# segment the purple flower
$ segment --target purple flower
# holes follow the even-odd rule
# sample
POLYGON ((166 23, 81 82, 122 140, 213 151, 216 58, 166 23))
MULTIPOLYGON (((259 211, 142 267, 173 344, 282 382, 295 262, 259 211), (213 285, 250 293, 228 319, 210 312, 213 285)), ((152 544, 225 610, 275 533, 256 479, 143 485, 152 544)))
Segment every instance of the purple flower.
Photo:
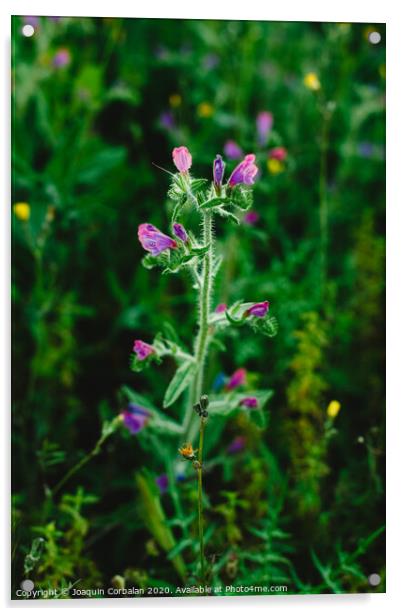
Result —
POLYGON ((146 409, 138 405, 133 403, 129 403, 126 409, 122 411, 121 416, 124 425, 132 434, 136 434, 142 430, 148 421, 150 416, 150 412, 146 409))
POLYGON ((245 406, 245 407, 250 409, 254 409, 258 407, 258 402, 257 398, 253 397, 246 397, 240 401, 240 405, 245 406))
POLYGON ((253 211, 249 211, 244 215, 243 222, 248 225, 251 226, 255 225, 258 221, 260 217, 260 216, 257 212, 253 211))
POLYGON ((184 227, 179 223, 174 223, 173 226, 173 231, 174 235, 184 243, 188 242, 188 236, 186 231, 184 227))
POLYGON ((230 378, 230 379, 226 387, 227 390, 232 390, 240 386, 245 384, 247 372, 244 368, 238 368, 233 374, 230 378))
POLYGON ((170 130, 174 128, 175 126, 175 120, 172 112, 170 111, 163 111, 159 117, 159 121, 163 128, 170 130))
POLYGON ((243 152, 240 147, 236 142, 232 140, 228 140, 224 145, 224 152, 227 158, 231 159, 232 160, 236 160, 240 159, 243 155, 243 152))
POLYGON ((138 360, 142 361, 146 359, 151 354, 155 353, 155 349, 150 344, 146 343, 141 340, 135 340, 134 342, 133 351, 136 355, 138 360))
POLYGON ((166 474, 162 474, 157 477, 156 477, 155 481, 159 489, 162 494, 166 492, 168 488, 168 477, 166 474))
POLYGON ((206 70, 210 70, 216 67, 219 63, 219 57, 215 54, 211 53, 209 54, 208 54, 204 57, 202 62, 203 66, 206 70))
POLYGON ((236 168, 233 171, 229 179, 229 186, 234 186, 241 183, 248 185, 254 184, 254 179, 258 171, 258 168, 255 163, 255 154, 249 154, 245 156, 242 162, 238 164, 236 168))
POLYGON ((71 56, 70 51, 66 48, 60 48, 55 54, 52 61, 54 67, 57 68, 63 68, 69 65, 71 61, 71 56))
POLYGON ((246 440, 244 436, 238 436, 233 439, 233 440, 229 445, 227 449, 227 452, 231 454, 239 453, 241 451, 245 448, 246 440))
POLYGON ((215 313, 221 313, 226 312, 227 308, 227 304, 223 303, 219 303, 216 307, 215 309, 215 313))
POLYGON ((172 154, 174 163, 176 167, 180 173, 186 173, 191 168, 192 162, 192 157, 187 147, 183 146, 173 148, 172 154))
POLYGON ((225 164, 221 156, 217 155, 214 161, 213 166, 213 175, 215 187, 219 188, 221 187, 224 174, 225 164))
POLYGON ((287 152, 286 148, 282 147, 278 147, 271 149, 269 153, 269 158, 271 159, 275 159, 281 162, 285 160, 287 156, 287 152))
POLYGON ((39 25, 39 17, 35 16, 24 16, 23 19, 23 23, 26 25, 30 25, 35 28, 36 27, 39 25))
POLYGON ((262 146, 266 145, 269 135, 271 129, 273 124, 273 117, 271 113, 267 111, 262 111, 258 113, 256 121, 258 137, 259 144, 262 146))
POLYGON ((374 146, 372 143, 365 141, 367 142, 362 142, 358 144, 357 148, 358 152, 359 155, 365 158, 370 158, 373 156, 374 150, 374 146))
POLYGON ((263 317, 266 315, 269 310, 269 301, 266 301, 262 302, 253 304, 250 308, 245 311, 245 316, 248 316, 263 317))
POLYGON ((138 231, 138 237, 141 244, 146 251, 150 252, 153 256, 157 256, 162 252, 169 249, 173 249, 177 247, 176 241, 164 234, 154 226, 148 223, 139 224, 138 231))

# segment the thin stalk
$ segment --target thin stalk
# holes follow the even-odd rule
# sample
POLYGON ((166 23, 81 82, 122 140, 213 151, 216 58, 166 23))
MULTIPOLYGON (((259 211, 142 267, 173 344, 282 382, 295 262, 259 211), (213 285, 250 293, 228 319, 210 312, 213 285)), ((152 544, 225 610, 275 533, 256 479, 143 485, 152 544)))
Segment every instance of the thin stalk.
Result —
POLYGON ((55 496, 70 478, 74 475, 93 458, 100 453, 101 448, 106 440, 110 437, 113 431, 108 431, 101 435, 101 436, 96 443, 93 449, 85 456, 74 466, 70 469, 58 483, 54 488, 49 490, 51 496, 55 496))
POLYGON ((201 575, 202 582, 205 584, 205 563, 204 544, 203 521, 202 483, 202 473, 203 469, 202 465, 203 457, 203 449, 205 425, 206 424, 202 416, 200 422, 198 457, 197 471, 198 481, 198 522, 199 544, 201 575))
POLYGON ((320 149, 320 162, 319 185, 319 208, 320 230, 320 256, 321 296, 324 300, 326 286, 327 272, 328 231, 328 209, 327 186, 327 163, 328 139, 330 116, 328 111, 324 108, 323 115, 323 119, 320 149))

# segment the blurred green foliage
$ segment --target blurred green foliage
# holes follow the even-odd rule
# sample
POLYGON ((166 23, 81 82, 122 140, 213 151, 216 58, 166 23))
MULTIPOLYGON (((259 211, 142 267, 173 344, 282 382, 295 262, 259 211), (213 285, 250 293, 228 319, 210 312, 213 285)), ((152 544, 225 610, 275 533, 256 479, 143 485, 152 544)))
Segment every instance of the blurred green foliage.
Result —
MULTIPOLYGON (((14 17, 12 49, 13 93, 13 280, 13 590, 28 573, 38 587, 65 586, 91 587, 130 584, 171 589, 183 579, 195 582, 196 537, 195 524, 196 485, 191 473, 177 482, 177 440, 159 438, 149 429, 133 437, 113 421, 130 396, 148 395, 146 404, 157 412, 173 370, 170 363, 134 375, 128 367, 133 338, 151 339, 155 331, 179 325, 179 340, 190 341, 194 333, 193 291, 189 280, 140 267, 143 252, 135 236, 138 224, 145 221, 166 229, 169 177, 154 164, 172 170, 171 148, 184 144, 191 150, 197 177, 211 177, 212 159, 231 139, 246 153, 254 151, 261 171, 253 195, 258 221, 235 228, 219 219, 215 231, 224 261, 215 288, 215 302, 270 300, 280 331, 273 340, 234 328, 222 341, 227 352, 215 348, 208 366, 209 390, 218 375, 247 367, 247 389, 274 389, 269 420, 259 425, 244 411, 216 418, 206 448, 206 549, 214 584, 285 583, 293 593, 384 591, 384 428, 385 26, 378 24, 297 23, 40 17, 34 20, 35 36, 23 37, 21 28, 33 18, 14 17), (256 116, 262 110, 271 111, 274 121, 267 145, 258 142, 256 116), (340 416, 329 418, 325 412, 331 399, 341 402, 340 416), (272 164, 271 149, 286 147, 286 161, 272 164), (382 43, 373 46, 367 39, 370 29, 381 32, 382 43), (374 571, 383 577, 380 585, 372 589, 366 579, 374 571), (169 489, 160 493, 154 481, 166 473, 169 489), (229 454, 229 444, 241 435, 243 450, 229 454)), ((167 417, 158 414, 159 430, 174 433, 180 415, 174 403, 167 417)), ((188 212, 185 227, 193 230, 197 219, 188 212)))

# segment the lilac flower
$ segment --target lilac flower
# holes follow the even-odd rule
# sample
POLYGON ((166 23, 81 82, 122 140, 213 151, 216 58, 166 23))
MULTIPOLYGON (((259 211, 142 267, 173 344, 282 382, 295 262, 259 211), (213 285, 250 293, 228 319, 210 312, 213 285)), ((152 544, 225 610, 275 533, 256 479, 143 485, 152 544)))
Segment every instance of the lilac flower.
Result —
POLYGON ((142 361, 146 359, 151 354, 155 353, 155 348, 141 340, 135 340, 134 342, 133 351, 136 355, 138 360, 142 361))
POLYGON ((30 25, 35 28, 36 27, 39 25, 39 17, 35 16, 24 16, 23 19, 23 23, 26 25, 30 25))
POLYGON ((374 150, 374 145, 371 143, 366 141, 358 144, 357 148, 358 152, 359 155, 365 158, 370 158, 373 156, 374 150))
POLYGON ((259 144, 262 146, 266 145, 273 123, 273 117, 271 113, 267 111, 262 111, 258 113, 256 121, 258 137, 259 144))
POLYGON ((238 436, 233 439, 233 440, 229 445, 227 449, 227 453, 233 454, 238 453, 244 449, 246 444, 246 440, 244 436, 238 436))
POLYGON ((287 155, 287 151, 286 148, 282 147, 277 147, 272 149, 271 149, 269 153, 269 157, 270 159, 274 159, 279 161, 282 162, 286 159, 287 155))
POLYGON ((227 308, 227 304, 223 303, 219 303, 216 307, 215 309, 215 313, 221 313, 226 312, 227 308))
POLYGON ((251 226, 255 225, 258 221, 260 217, 260 216, 257 212, 253 211, 250 211, 245 213, 243 220, 244 223, 250 226, 251 226))
POLYGON ((231 159, 232 160, 236 160, 240 159, 243 155, 243 152, 240 147, 236 142, 232 140, 228 140, 224 145, 224 152, 227 158, 231 159))
POLYGON ((63 68, 69 65, 71 61, 71 56, 70 51, 66 48, 60 48, 56 53, 53 58, 52 62, 54 67, 57 68, 63 68))
POLYGON ((232 390, 240 386, 245 384, 247 371, 243 368, 238 368, 233 374, 230 378, 230 379, 226 387, 227 390, 232 390))
POLYGON ((254 304, 250 307, 250 308, 245 311, 245 316, 248 316, 263 317, 266 315, 269 310, 269 301, 266 301, 254 304))
POLYGON ((203 66, 206 70, 211 70, 216 67, 219 63, 219 57, 215 54, 211 53, 209 54, 208 54, 204 57, 202 62, 203 66))
POLYGON ((254 179, 258 171, 258 168, 255 163, 255 154, 249 154, 245 156, 242 162, 238 164, 236 168, 233 171, 229 179, 229 186, 234 186, 241 183, 248 185, 254 184, 254 179))
POLYGON ((213 175, 215 187, 219 188, 221 187, 224 174, 225 164, 221 156, 217 155, 214 161, 213 166, 213 175))
POLYGON ((192 163, 192 157, 187 147, 183 146, 173 148, 172 154, 174 163, 176 167, 180 173, 187 173, 191 167, 192 163))
POLYGON ((155 478, 155 481, 159 489, 162 494, 166 492, 168 488, 168 477, 166 474, 162 474, 155 478))
POLYGON ((258 407, 258 402, 257 398, 253 397, 246 397, 240 401, 240 405, 250 409, 253 409, 258 407))
POLYGON ((139 224, 138 231, 138 237, 141 244, 146 251, 150 252, 153 256, 157 256, 162 252, 169 249, 173 249, 177 247, 176 241, 163 233, 151 224, 147 223, 139 224))
POLYGON ((174 235, 184 243, 188 242, 188 236, 186 231, 184 227, 179 223, 174 223, 173 226, 173 231, 174 235))
POLYGON ((122 411, 121 416, 124 425, 132 434, 136 434, 142 430, 148 422, 150 416, 150 412, 146 409, 138 405, 133 403, 129 403, 126 409, 122 411))
POLYGON ((163 128, 167 129, 168 130, 172 130, 175 126, 175 120, 172 112, 170 111, 163 111, 159 117, 159 121, 163 128))

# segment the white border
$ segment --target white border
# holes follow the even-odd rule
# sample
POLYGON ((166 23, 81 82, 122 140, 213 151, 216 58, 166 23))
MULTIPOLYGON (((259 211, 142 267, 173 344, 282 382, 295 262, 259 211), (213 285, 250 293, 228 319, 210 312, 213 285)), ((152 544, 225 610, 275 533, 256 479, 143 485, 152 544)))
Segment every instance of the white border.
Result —
POLYGON ((299 616, 311 616, 311 612, 340 610, 353 611, 355 615, 378 616, 379 610, 402 603, 398 592, 400 584, 401 514, 401 482, 399 478, 402 425, 401 392, 399 384, 402 364, 401 349, 402 292, 399 287, 401 254, 402 204, 400 185, 402 136, 401 35, 402 22, 400 4, 392 0, 366 1, 335 0, 329 4, 314 0, 281 0, 277 2, 237 2, 233 0, 202 0, 198 3, 181 0, 134 2, 119 0, 103 4, 82 0, 30 0, 3 0, 0 9, 2 37, 2 90, 0 114, 3 134, 9 136, 9 78, 10 15, 77 15, 190 18, 241 19, 259 19, 283 21, 322 21, 387 23, 387 324, 387 415, 387 535, 387 595, 350 595, 290 596, 182 599, 87 600, 71 601, 9 602, 9 595, 9 441, 10 369, 9 298, 10 294, 9 277, 10 255, 9 226, 10 181, 9 168, 10 155, 9 138, 2 141, 0 171, 4 198, 2 204, 0 254, 0 282, 3 295, 1 304, 0 337, 2 345, 0 376, 0 389, 3 399, 2 410, 3 420, 1 460, 5 475, 3 482, 5 494, 0 508, 3 545, 7 547, 1 562, 0 583, 1 603, 9 609, 74 609, 75 614, 85 613, 88 609, 101 608, 147 610, 156 608, 168 613, 180 610, 194 611, 227 609, 236 614, 248 608, 258 612, 277 611, 284 615, 297 612, 299 616))

